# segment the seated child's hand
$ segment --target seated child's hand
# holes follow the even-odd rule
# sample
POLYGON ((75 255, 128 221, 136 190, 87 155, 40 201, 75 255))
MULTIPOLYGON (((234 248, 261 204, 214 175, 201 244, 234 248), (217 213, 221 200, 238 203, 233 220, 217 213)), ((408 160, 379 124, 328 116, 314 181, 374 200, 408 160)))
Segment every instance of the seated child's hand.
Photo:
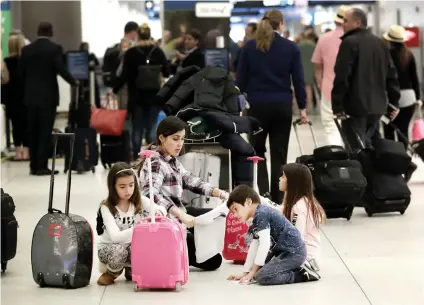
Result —
POLYGON ((254 275, 250 273, 247 274, 240 279, 240 283, 245 284, 250 284, 254 279, 254 275))
POLYGON ((240 280, 248 274, 249 273, 244 273, 241 275, 230 275, 227 279, 227 280, 234 281, 238 281, 240 280))

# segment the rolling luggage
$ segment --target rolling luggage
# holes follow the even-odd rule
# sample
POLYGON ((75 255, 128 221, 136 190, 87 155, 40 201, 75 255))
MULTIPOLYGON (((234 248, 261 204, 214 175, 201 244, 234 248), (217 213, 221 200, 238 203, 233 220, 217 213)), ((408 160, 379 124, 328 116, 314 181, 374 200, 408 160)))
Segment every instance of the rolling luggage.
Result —
POLYGON ((110 168, 114 164, 118 162, 123 162, 130 163, 131 159, 130 140, 130 135, 128 130, 124 130, 120 136, 100 135, 100 143, 101 147, 100 156, 101 162, 104 168, 110 168))
POLYGON ((7 267, 7 262, 15 257, 17 248, 17 236, 18 224, 14 215, 15 209, 15 205, 12 197, 8 194, 4 192, 2 187, 1 189, 1 271, 4 273, 7 267))
MULTIPOLYGON (((214 186, 219 185, 220 180, 221 160, 219 157, 207 153, 195 152, 190 152, 183 155, 178 158, 185 169, 189 172, 214 186)), ((183 202, 189 206, 200 208, 216 208, 222 201, 218 198, 196 194, 189 190, 183 190, 183 202)))
MULTIPOLYGON (((380 170, 382 169, 375 164, 375 151, 366 147, 356 132, 358 142, 361 148, 356 154, 356 158, 361 164, 363 169, 363 173, 367 180, 367 186, 362 199, 362 204, 366 212, 369 217, 376 213, 399 212, 403 215, 408 207, 411 200, 411 193, 407 184, 401 174, 391 174, 380 170)), ((348 148, 349 146, 346 138, 337 119, 335 119, 335 123, 341 134, 343 140, 348 148)))
POLYGON ((396 141, 380 138, 375 141, 374 146, 374 160, 375 164, 379 171, 387 173, 387 174, 400 175, 404 174, 407 171, 412 159, 408 154, 403 143, 396 141))
POLYGON ((75 134, 54 134, 54 153, 52 165, 52 173, 50 184, 48 211, 39 221, 36 226, 33 235, 31 253, 32 272, 34 281, 41 287, 48 286, 71 288, 77 288, 87 286, 90 282, 93 263, 93 233, 89 223, 81 216, 70 214, 69 210, 71 179, 71 171, 68 170, 65 212, 53 208, 54 175, 57 143, 59 137, 70 137, 70 144, 69 161, 73 156, 73 150, 75 139, 75 134))
MULTIPOLYGON (((231 260, 237 264, 243 264, 246 260, 248 252, 249 246, 246 242, 245 238, 246 238, 248 231, 250 225, 246 223, 241 222, 233 212, 230 210, 226 218, 226 224, 224 242, 224 248, 222 254, 225 260, 231 260)), ((255 156, 248 159, 254 163, 253 170, 253 187, 259 195, 259 191, 257 182, 258 162, 265 160, 260 157, 255 156)))
POLYGON ((72 90, 72 98, 69 113, 68 125, 65 129, 65 133, 71 134, 71 133, 75 134, 75 142, 73 152, 72 162, 69 162, 71 147, 69 147, 69 141, 63 141, 61 136, 59 139, 59 143, 63 143, 63 146, 66 146, 65 151, 65 167, 64 171, 65 173, 70 169, 78 172, 79 174, 88 171, 95 172, 95 167, 98 163, 98 153, 97 134, 95 129, 89 127, 89 123, 90 103, 84 103, 84 97, 79 96, 79 88, 77 87, 72 90))
POLYGON ((132 239, 131 248, 132 279, 135 283, 134 290, 143 289, 174 289, 179 291, 184 284, 188 281, 189 264, 185 230, 181 224, 175 220, 160 216, 155 216, 152 188, 151 156, 157 153, 157 152, 147 150, 140 153, 146 157, 146 163, 148 161, 150 193, 149 197, 151 201, 150 217, 142 219, 134 228, 132 239))
POLYGON ((353 212, 354 206, 360 203, 366 187, 367 182, 362 172, 362 166, 358 161, 349 159, 349 155, 342 146, 329 145, 317 148, 317 142, 314 134, 312 122, 308 123, 315 144, 314 155, 305 157, 304 155, 297 128, 301 120, 296 120, 293 125, 296 136, 302 156, 298 158, 296 162, 304 164, 310 168, 315 186, 314 194, 317 199, 325 211, 328 218, 345 218, 349 221, 353 212), (306 165, 305 160, 308 160, 306 165))
POLYGON ((89 127, 85 128, 73 128, 69 126, 65 128, 65 133, 75 133, 75 140, 73 158, 72 163, 69 162, 70 154, 69 155, 70 149, 68 141, 65 153, 65 167, 64 172, 66 173, 71 167, 71 170, 77 171, 79 174, 84 172, 89 171, 95 172, 95 167, 98 163, 98 151, 97 134, 94 129, 89 127))

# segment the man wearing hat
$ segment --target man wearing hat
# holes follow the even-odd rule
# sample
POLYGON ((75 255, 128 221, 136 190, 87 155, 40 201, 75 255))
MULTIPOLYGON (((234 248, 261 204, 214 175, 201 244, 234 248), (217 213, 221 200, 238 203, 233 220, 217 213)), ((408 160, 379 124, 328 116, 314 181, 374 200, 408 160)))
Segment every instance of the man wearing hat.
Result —
POLYGON ((357 138, 358 134, 365 146, 370 146, 373 139, 379 136, 379 124, 381 116, 386 114, 389 108, 392 121, 399 112, 398 105, 400 93, 396 70, 394 66, 388 49, 383 40, 375 36, 367 30, 367 17, 364 11, 354 8, 345 13, 343 26, 345 34, 341 38, 342 42, 337 57, 335 67, 335 78, 332 91, 332 104, 333 114, 342 119, 342 129, 352 150, 362 148, 357 138))
POLYGON ((334 71, 334 67, 341 42, 340 38, 344 35, 343 26, 343 20, 345 12, 349 10, 348 6, 342 5, 339 9, 334 18, 336 29, 322 35, 318 41, 311 60, 314 65, 317 83, 321 92, 321 104, 320 108, 321 116, 321 120, 324 127, 324 131, 328 145, 342 145, 341 138, 333 119, 333 112, 331 102, 331 92, 335 76, 334 71))

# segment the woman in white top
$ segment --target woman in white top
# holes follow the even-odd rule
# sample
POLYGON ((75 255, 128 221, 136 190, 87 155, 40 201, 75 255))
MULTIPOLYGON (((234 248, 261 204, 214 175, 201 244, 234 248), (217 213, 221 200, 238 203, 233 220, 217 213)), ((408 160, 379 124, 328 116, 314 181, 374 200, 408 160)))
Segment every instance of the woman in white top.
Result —
MULTIPOLYGON (((96 228, 97 232, 100 237, 98 245, 98 254, 100 262, 106 270, 102 270, 103 273, 98 280, 98 285, 109 285, 113 284, 115 279, 120 275, 125 267, 125 276, 127 280, 131 280, 130 260, 131 256, 130 252, 133 229, 138 220, 147 215, 150 210, 150 204, 149 200, 141 200, 140 191, 135 172, 129 164, 121 162, 114 165, 110 170, 107 178, 109 193, 108 198, 102 202, 97 215, 97 223, 96 228)), ((166 216, 166 210, 156 205, 156 211, 166 216)))
POLYGON ((283 166, 282 175, 279 182, 280 190, 285 192, 283 207, 283 213, 285 217, 291 221, 300 232, 305 243, 307 251, 307 260, 316 272, 319 268, 316 260, 320 250, 320 232, 319 227, 321 223, 325 222, 326 216, 324 210, 316 199, 313 194, 313 182, 311 173, 308 167, 304 165, 296 163, 291 163, 283 166))

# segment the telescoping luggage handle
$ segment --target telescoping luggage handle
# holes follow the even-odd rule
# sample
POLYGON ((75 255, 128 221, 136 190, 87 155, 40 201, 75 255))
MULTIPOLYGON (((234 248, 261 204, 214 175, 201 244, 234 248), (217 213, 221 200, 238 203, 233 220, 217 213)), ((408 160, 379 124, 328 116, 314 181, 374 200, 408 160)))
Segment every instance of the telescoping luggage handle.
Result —
MULTIPOLYGON (((353 151, 352 147, 349 142, 344 131, 343 130, 337 117, 334 117, 334 121, 340 134, 344 144, 345 144, 345 147, 348 148, 350 153, 355 153, 355 151, 353 151)), ((355 136, 360 148, 363 149, 365 149, 365 145, 358 132, 353 125, 350 128, 355 136)))
POLYGON ((146 159, 148 165, 148 169, 149 189, 150 209, 150 213, 151 223, 155 223, 155 213, 156 213, 155 209, 155 205, 153 197, 153 192, 152 188, 153 184, 152 179, 152 173, 151 158, 152 156, 157 154, 157 152, 155 151, 149 150, 145 150, 141 152, 140 151, 139 156, 143 156, 147 158, 146 159))
POLYGON ((71 178, 73 153, 74 149, 75 135, 74 133, 54 133, 53 135, 54 143, 54 147, 52 163, 52 170, 50 184, 49 198, 48 213, 52 213, 57 212, 62 213, 61 211, 53 208, 53 195, 54 189, 55 173, 55 165, 57 150, 58 141, 59 137, 69 137, 70 139, 69 165, 69 168, 67 176, 67 187, 66 194, 65 211, 65 215, 69 214, 70 195, 71 183, 71 178))
MULTIPOLYGON (((303 125, 301 124, 302 120, 300 119, 298 119, 293 122, 293 126, 298 144, 301 156, 302 155, 304 155, 304 152, 297 129, 298 125, 303 125)), ((312 122, 308 121, 307 124, 309 127, 314 143, 316 149, 318 147, 318 143, 314 132, 313 130, 313 126, 312 122)))
POLYGON ((252 161, 254 165, 253 172, 253 187, 255 191, 259 194, 259 191, 257 179, 258 173, 258 162, 264 160, 264 158, 256 156, 251 156, 253 157, 248 157, 248 160, 252 161))

